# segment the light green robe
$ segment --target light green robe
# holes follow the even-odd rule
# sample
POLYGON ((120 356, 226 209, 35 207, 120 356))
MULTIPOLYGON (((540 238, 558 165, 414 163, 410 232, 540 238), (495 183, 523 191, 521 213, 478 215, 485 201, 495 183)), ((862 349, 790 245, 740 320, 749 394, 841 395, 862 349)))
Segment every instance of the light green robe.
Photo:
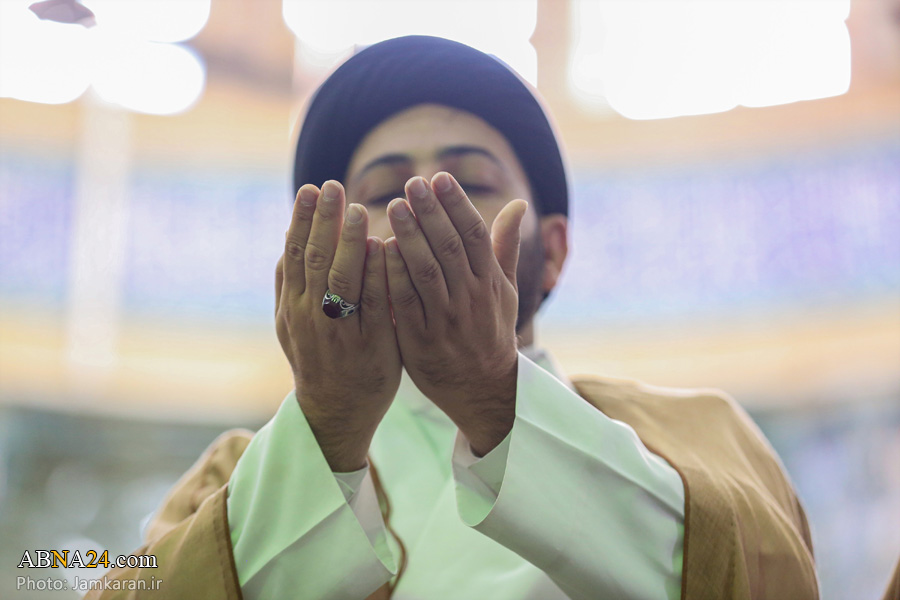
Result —
MULTIPOLYGON (((428 450, 432 438, 403 425, 402 415, 416 412, 399 408, 378 440, 379 456, 396 461, 384 481, 404 514, 392 519, 411 549, 410 577, 397 584, 396 598, 555 598, 563 591, 572 598, 648 598, 671 593, 666 574, 681 568, 681 597, 685 600, 780 598, 815 600, 819 597, 810 529, 805 513, 781 462, 755 424, 732 397, 720 390, 660 388, 632 380, 593 376, 572 378, 587 413, 559 380, 520 353, 516 420, 505 450, 503 444, 476 464, 461 436, 456 438, 451 481, 440 483, 441 462, 446 462, 447 449, 428 450), (679 545, 656 526, 675 510, 662 500, 667 496, 656 460, 665 460, 681 477, 684 495, 683 543, 679 545), (466 469, 484 485, 464 482, 466 469), (502 473, 496 474, 493 458, 502 456, 502 473)), ((158 556, 158 565, 112 569, 102 577, 112 586, 90 591, 85 600, 241 600, 245 598, 388 598, 394 558, 374 509, 365 474, 331 474, 291 394, 274 419, 257 434, 237 429, 223 433, 176 483, 144 530, 143 545, 132 554, 158 556), (234 486, 232 508, 228 508, 229 479, 234 486), (242 472, 232 478, 240 460, 242 472)), ((885 597, 896 597, 897 577, 885 597)), ((419 414, 412 425, 424 423, 419 414)))
MULTIPOLYGON (((393 598, 462 599, 648 598, 665 599, 680 597, 685 493, 679 474, 661 458, 646 449, 630 426, 606 417, 577 394, 545 353, 529 348, 519 354, 516 418, 510 435, 486 456, 478 460, 452 422, 420 393, 404 371, 400 390, 375 435, 370 452, 393 508, 391 523, 407 547, 410 560, 393 598)), ((238 462, 229 482, 228 515, 237 573, 245 598, 363 598, 389 580, 397 569, 393 540, 386 533, 367 469, 337 476, 331 472, 291 392, 273 419, 257 433, 238 462)))

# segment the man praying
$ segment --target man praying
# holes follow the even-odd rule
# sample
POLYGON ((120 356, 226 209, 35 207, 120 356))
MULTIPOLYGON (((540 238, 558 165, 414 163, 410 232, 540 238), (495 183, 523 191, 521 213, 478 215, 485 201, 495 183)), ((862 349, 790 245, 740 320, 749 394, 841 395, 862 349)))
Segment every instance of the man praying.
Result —
MULTIPOLYGON (((503 62, 463 44, 427 36, 407 36, 368 46, 347 60, 315 91, 299 131, 294 172, 295 199, 276 273, 276 332, 294 374, 294 386, 270 421, 255 434, 243 430, 224 433, 170 492, 144 533, 145 544, 134 553, 158 555, 159 569, 114 569, 109 575, 122 580, 163 579, 161 587, 141 598, 468 599, 521 600, 587 599, 816 598, 818 594, 810 536, 803 510, 777 456, 751 420, 728 394, 714 389, 670 389, 600 375, 569 379, 536 340, 535 315, 557 284, 566 258, 570 185, 559 143, 537 93, 503 62)), ((119 597, 109 590, 88 597, 119 597)))

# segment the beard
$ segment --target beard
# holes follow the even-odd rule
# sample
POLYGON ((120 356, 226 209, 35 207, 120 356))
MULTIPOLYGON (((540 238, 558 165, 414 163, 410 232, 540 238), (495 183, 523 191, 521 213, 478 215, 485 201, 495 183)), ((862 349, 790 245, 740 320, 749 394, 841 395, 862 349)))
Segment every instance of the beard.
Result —
POLYGON ((518 290, 518 312, 515 330, 518 335, 521 328, 531 322, 539 308, 545 296, 541 289, 543 277, 545 256, 539 218, 534 229, 529 233, 524 232, 520 244, 516 278, 518 290))

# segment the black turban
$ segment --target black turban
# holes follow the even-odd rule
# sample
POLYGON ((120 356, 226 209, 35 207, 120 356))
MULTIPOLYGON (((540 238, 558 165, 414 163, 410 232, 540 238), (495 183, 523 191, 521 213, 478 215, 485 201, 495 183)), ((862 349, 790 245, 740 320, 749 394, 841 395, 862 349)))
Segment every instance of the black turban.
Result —
POLYGON ((344 182, 351 156, 367 133, 392 115, 419 104, 436 103, 472 113, 493 126, 508 140, 529 179, 540 214, 568 213, 568 190, 566 173, 559 146, 548 118, 530 88, 506 65, 498 59, 461 43, 430 36, 404 36, 368 46, 348 59, 320 86, 311 99, 298 139, 294 171, 294 193, 307 182, 320 186, 329 178, 344 182))

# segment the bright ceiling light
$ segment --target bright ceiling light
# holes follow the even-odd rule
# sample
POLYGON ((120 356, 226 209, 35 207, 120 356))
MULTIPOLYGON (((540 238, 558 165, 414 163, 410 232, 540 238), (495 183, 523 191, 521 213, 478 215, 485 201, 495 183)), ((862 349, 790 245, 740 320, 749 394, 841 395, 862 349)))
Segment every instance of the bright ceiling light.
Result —
POLYGON ((94 88, 102 99, 138 112, 161 115, 175 114, 186 111, 199 99, 205 85, 205 72, 203 64, 196 54, 189 49, 181 46, 148 42, 134 42, 130 44, 120 40, 114 53, 107 52, 98 58, 98 67, 93 83, 94 88))
POLYGON ((202 30, 209 18, 211 0, 90 0, 89 7, 95 12, 97 25, 124 37, 159 42, 178 42, 192 38, 202 30))
POLYGON ((303 44, 309 47, 313 54, 340 57, 356 46, 369 45, 383 40, 410 34, 433 35, 455 40, 495 55, 514 68, 527 80, 534 84, 537 78, 536 54, 529 40, 536 26, 537 0, 484 0, 477 2, 461 2, 457 0, 432 0, 428 2, 414 2, 410 0, 387 0, 377 1, 351 0, 283 0, 283 14, 285 22, 303 44))
POLYGON ((671 0, 613 1, 573 0, 573 49, 568 78, 575 97, 587 107, 607 104, 621 114, 631 119, 652 119, 726 111, 739 105, 758 107, 845 94, 850 83, 850 41, 845 22, 849 12, 849 0, 731 0, 720 2, 701 0, 671 0))
POLYGON ((29 1, 1 0, 0 5, 0 96, 38 103, 59 104, 76 100, 89 86, 92 74, 87 39, 90 31, 81 26, 42 21, 27 8, 29 1))
POLYGON ((181 113, 194 105, 202 94, 205 84, 205 67, 200 57, 188 48, 168 43, 193 37, 204 26, 209 16, 210 0, 91 0, 90 7, 96 14, 97 27, 89 28, 40 20, 27 8, 32 0, 0 0, 0 96, 41 103, 64 103, 78 99, 91 83, 103 100, 140 112, 163 115, 181 113))

